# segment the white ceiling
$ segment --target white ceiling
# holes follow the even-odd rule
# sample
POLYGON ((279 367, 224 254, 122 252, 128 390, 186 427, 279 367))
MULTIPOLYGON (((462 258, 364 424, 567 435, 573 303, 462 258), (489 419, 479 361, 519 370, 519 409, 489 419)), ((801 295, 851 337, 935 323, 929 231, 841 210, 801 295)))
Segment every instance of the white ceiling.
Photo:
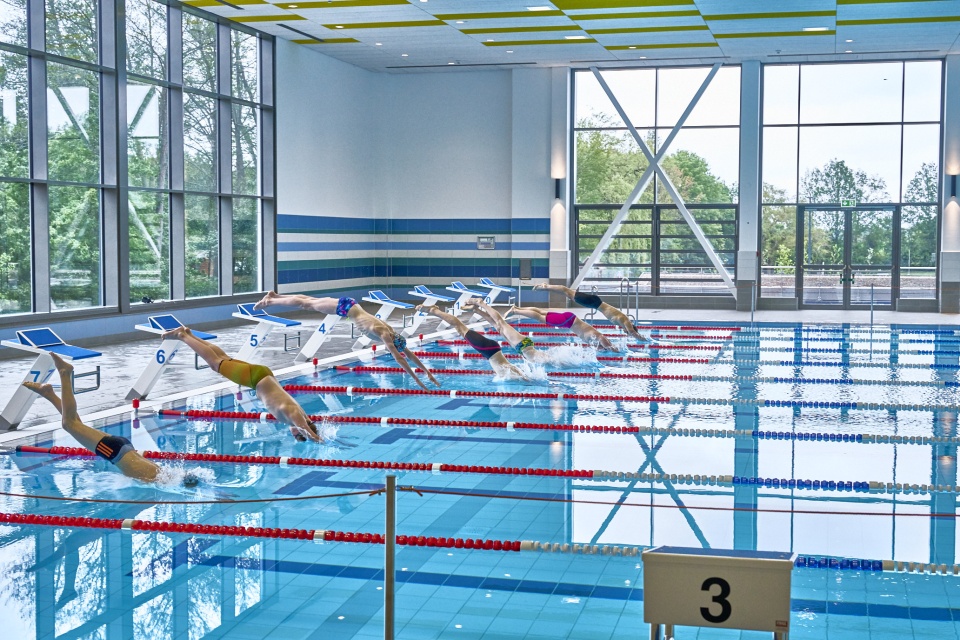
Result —
POLYGON ((879 57, 933 57, 960 52, 960 0, 553 0, 316 0, 312 1, 248 0, 188 0, 184 3, 232 19, 366 69, 392 72, 508 66, 607 65, 685 61, 738 61, 745 58, 789 61, 827 59, 871 59, 879 57))

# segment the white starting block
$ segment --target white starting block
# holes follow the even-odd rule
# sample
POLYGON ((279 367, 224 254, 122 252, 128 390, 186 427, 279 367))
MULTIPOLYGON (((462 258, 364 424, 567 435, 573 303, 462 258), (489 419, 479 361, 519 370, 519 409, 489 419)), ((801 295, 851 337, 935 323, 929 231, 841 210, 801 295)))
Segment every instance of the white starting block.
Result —
MULTIPOLYGON (((424 299, 423 307, 432 307, 438 302, 453 302, 454 298, 433 293, 429 288, 423 285, 419 285, 412 291, 408 291, 408 295, 424 299)), ((409 336, 414 335, 419 327, 428 314, 424 311, 418 311, 414 316, 412 327, 404 328, 403 333, 409 336)))
MULTIPOLYGON (((246 304, 237 304, 238 311, 233 313, 232 317, 257 323, 247 342, 243 346, 236 356, 237 360, 250 361, 256 351, 263 343, 274 328, 288 329, 292 327, 301 326, 301 322, 267 314, 264 310, 255 310, 253 302, 246 304)), ((284 350, 287 351, 287 337, 285 333, 284 350)), ((299 342, 299 332, 296 336, 297 347, 301 346, 299 342)))
MULTIPOLYGON (((174 339, 164 339, 131 389, 126 396, 126 400, 143 399, 147 396, 161 376, 166 365, 172 360, 183 343, 174 339)), ((148 323, 135 325, 135 329, 159 335, 183 326, 181 322, 172 315, 162 315, 148 317, 148 323)), ((209 340, 216 339, 215 335, 196 330, 192 330, 193 335, 202 340, 209 340)))
MULTIPOLYGON (((386 322, 392 312, 396 309, 412 309, 415 305, 393 300, 380 290, 369 291, 369 296, 361 298, 364 301, 381 305, 374 315, 377 318, 386 322)), ((365 336, 361 336, 353 345, 354 350, 367 347, 371 344, 372 340, 365 336)))
POLYGON ((495 302, 500 293, 504 292, 511 293, 517 292, 514 288, 493 283, 489 278, 481 278, 477 286, 488 289, 489 293, 484 298, 484 300, 487 304, 492 306, 495 302))
MULTIPOLYGON (((17 340, 2 340, 1 345, 38 355, 22 382, 46 383, 54 373, 55 369, 50 353, 55 353, 65 359, 73 361, 101 356, 99 352, 67 344, 54 332, 48 328, 16 331, 17 340)), ((0 429, 5 430, 15 429, 22 421, 37 395, 20 384, 0 414, 0 429)), ((79 390, 74 388, 75 394, 96 390, 100 385, 100 365, 93 371, 81 374, 74 373, 73 378, 96 376, 96 386, 79 390)))

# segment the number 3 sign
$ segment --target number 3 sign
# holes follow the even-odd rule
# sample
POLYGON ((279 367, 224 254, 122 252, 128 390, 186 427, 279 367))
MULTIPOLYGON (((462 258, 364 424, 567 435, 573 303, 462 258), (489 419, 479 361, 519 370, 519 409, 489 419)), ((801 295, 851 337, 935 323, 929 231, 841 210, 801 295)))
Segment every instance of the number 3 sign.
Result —
POLYGON ((670 547, 657 547, 643 553, 644 620, 651 624, 651 640, 660 638, 660 625, 666 625, 668 638, 672 636, 673 625, 742 629, 774 632, 776 638, 786 639, 789 631, 791 574, 795 559, 795 554, 783 552, 761 552, 670 547))

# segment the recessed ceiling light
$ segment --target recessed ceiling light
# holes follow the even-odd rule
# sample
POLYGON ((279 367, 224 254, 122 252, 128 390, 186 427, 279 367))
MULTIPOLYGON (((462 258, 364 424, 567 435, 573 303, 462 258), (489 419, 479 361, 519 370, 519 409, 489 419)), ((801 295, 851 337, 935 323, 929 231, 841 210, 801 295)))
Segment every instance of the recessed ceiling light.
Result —
POLYGON ((638 47, 634 46, 630 46, 627 48, 631 49, 635 49, 638 47))
POLYGON ((408 57, 408 54, 404 53, 400 55, 403 57, 408 57))
POLYGON ((486 39, 486 42, 494 42, 494 40, 492 39, 486 39))
POLYGON ((382 46, 382 43, 378 42, 377 43, 376 41, 375 46, 382 46))
POLYGON ((529 6, 526 8, 530 11, 535 11, 533 12, 542 11, 550 11, 552 8, 548 6, 529 6))
POLYGON ((847 43, 852 43, 853 41, 852 39, 848 39, 844 41, 847 43))
POLYGON ((298 5, 294 4, 290 4, 292 5, 288 5, 287 8, 294 9, 298 8, 298 5))
POLYGON ((515 51, 511 50, 507 50, 506 53, 512 53, 515 51))
POLYGON ((803 31, 808 32, 828 31, 830 29, 827 27, 806 27, 808 28, 803 28, 803 31))
POLYGON ((572 40, 578 40, 585 39, 588 37, 581 35, 576 35, 572 36, 565 36, 565 39, 572 40))
POLYGON ((852 53, 852 50, 846 50, 845 53, 852 53))
POLYGON ((644 56, 640 56, 639 59, 645 59, 648 57, 644 56))
POLYGON ((456 24, 463 24, 466 22, 462 20, 458 20, 460 21, 456 21, 456 24))
POLYGON ((457 63, 453 62, 448 62, 448 65, 454 65, 457 63))
POLYGON ((341 25, 336 25, 335 28, 338 29, 342 29, 345 28, 341 25))

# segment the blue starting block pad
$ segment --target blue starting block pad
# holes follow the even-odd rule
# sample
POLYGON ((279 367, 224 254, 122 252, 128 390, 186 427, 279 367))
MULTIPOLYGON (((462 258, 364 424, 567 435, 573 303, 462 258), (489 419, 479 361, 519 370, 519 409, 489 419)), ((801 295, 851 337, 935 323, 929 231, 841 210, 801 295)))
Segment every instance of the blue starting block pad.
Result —
MULTIPOLYGON (((98 357, 103 354, 96 351, 79 347, 65 343, 54 331, 48 328, 40 328, 16 331, 16 340, 2 340, 0 344, 21 351, 36 354, 36 358, 24 378, 23 382, 47 383, 55 371, 53 360, 50 354, 54 353, 65 359, 74 361, 98 357)), ((10 400, 0 413, 0 430, 14 430, 22 421, 37 395, 21 385, 15 391, 10 400)), ((100 367, 98 364, 93 371, 82 373, 73 372, 71 385, 80 377, 96 376, 96 386, 80 389, 74 388, 75 394, 96 390, 100 385, 100 367)))
POLYGON ((515 292, 517 290, 509 286, 499 285, 494 283, 488 278, 481 278, 477 286, 479 286, 491 289, 495 289, 501 291, 511 292, 515 292))
MULTIPOLYGON (((301 322, 269 314, 262 310, 254 309, 255 303, 237 304, 238 311, 233 313, 232 317, 256 323, 256 326, 236 356, 237 360, 251 361, 257 349, 261 347, 273 329, 277 328, 284 329, 301 326, 301 322)), ((301 335, 299 331, 284 334, 284 351, 292 350, 288 347, 292 339, 297 349, 301 348, 300 339, 301 335)))
MULTIPOLYGON (((146 397, 161 376, 165 368, 175 356, 183 343, 179 340, 167 338, 163 340, 159 346, 153 353, 145 368, 126 396, 126 400, 141 399, 146 397)), ((150 316, 147 323, 134 325, 136 329, 142 331, 159 335, 178 328, 184 326, 176 317, 170 314, 155 316, 150 316)), ((211 340, 216 339, 216 335, 191 329, 193 335, 202 340, 211 340)), ((199 365, 199 357, 195 355, 195 369, 206 368, 199 365)))
POLYGON ((446 290, 455 292, 461 295, 468 295, 468 297, 478 297, 482 298, 487 294, 484 292, 470 289, 460 281, 454 281, 446 290))
MULTIPOLYGON (((176 317, 169 313, 168 315, 150 316, 147 324, 136 324, 135 329, 156 334, 161 334, 184 326, 176 317)), ((195 330, 191 330, 194 336, 203 340, 209 340, 216 339, 217 335, 195 330)))

